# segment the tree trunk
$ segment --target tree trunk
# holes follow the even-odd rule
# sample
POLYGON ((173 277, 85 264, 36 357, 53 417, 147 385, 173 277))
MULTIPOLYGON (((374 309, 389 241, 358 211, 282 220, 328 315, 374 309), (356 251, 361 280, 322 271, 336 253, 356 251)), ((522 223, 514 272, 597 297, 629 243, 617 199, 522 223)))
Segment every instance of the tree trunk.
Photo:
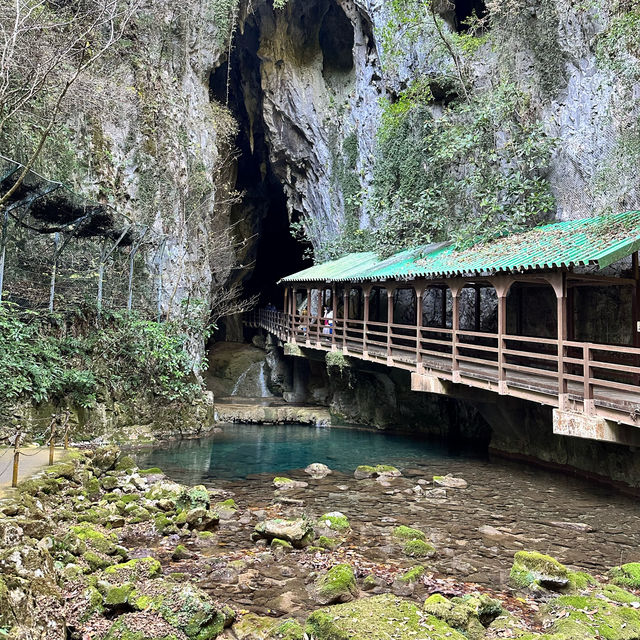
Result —
POLYGON ((2 304, 5 263, 8 228, 8 223, 9 213, 7 208, 3 206, 2 232, 0 242, 0 304, 2 304))

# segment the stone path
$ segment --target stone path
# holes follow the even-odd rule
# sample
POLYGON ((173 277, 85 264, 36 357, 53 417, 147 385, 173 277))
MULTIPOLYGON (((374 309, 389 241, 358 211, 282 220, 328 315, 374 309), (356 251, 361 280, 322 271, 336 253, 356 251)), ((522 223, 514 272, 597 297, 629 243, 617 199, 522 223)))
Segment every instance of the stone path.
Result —
MULTIPOLYGON (((37 473, 48 465, 49 457, 49 449, 46 447, 39 450, 36 448, 24 448, 24 455, 20 455, 19 472, 19 482, 37 473)), ((0 498, 6 497, 11 491, 11 487, 13 468, 13 448, 0 447, 0 498)), ((63 459, 66 455, 64 449, 56 447, 55 452, 54 461, 57 462, 63 459)))

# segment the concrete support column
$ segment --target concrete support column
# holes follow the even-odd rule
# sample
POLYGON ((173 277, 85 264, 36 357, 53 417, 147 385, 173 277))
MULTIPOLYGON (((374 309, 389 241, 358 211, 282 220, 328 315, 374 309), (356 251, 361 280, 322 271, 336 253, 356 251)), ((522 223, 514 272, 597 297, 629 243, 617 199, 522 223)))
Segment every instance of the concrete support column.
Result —
POLYGON ((460 280, 449 280, 446 282, 451 292, 452 298, 452 323, 451 346, 451 360, 452 381, 458 383, 461 381, 458 357, 458 348, 459 338, 458 334, 459 328, 459 301, 460 293, 464 286, 464 282, 460 280))

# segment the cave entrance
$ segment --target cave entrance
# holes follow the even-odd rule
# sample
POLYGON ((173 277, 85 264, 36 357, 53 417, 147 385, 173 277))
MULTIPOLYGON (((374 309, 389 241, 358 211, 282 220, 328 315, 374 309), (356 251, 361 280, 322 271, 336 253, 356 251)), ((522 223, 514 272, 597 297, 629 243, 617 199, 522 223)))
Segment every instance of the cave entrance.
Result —
POLYGON ((486 16, 487 10, 484 0, 454 0, 455 10, 455 23, 454 27, 458 33, 463 33, 469 31, 469 21, 474 17, 481 19, 486 16))
POLYGON ((305 246, 292 236, 286 198, 283 188, 271 165, 267 132, 263 116, 263 93, 261 79, 261 64, 258 54, 260 39, 260 26, 257 16, 249 15, 242 29, 236 33, 230 59, 210 74, 210 93, 212 98, 228 106, 240 127, 235 144, 239 152, 235 190, 244 194, 240 201, 232 206, 231 222, 236 225, 237 237, 246 243, 241 249, 243 266, 235 276, 234 281, 241 283, 246 297, 257 295, 261 306, 271 303, 278 308, 282 308, 282 293, 277 283, 281 277, 309 266, 309 261, 304 258, 305 246))

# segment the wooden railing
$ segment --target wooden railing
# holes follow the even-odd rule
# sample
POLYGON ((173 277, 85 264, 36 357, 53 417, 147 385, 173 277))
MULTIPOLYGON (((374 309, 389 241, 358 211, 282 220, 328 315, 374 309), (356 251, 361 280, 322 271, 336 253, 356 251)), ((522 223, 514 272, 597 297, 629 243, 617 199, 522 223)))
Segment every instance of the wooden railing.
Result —
POLYGON ((588 415, 599 416, 627 424, 640 425, 640 348, 569 341, 560 342, 556 339, 441 328, 339 318, 331 319, 305 314, 286 314, 276 311, 261 310, 250 314, 245 318, 248 325, 262 328, 283 341, 323 350, 341 350, 350 355, 419 373, 430 373, 440 378, 534 400, 556 407, 580 410, 588 415))

